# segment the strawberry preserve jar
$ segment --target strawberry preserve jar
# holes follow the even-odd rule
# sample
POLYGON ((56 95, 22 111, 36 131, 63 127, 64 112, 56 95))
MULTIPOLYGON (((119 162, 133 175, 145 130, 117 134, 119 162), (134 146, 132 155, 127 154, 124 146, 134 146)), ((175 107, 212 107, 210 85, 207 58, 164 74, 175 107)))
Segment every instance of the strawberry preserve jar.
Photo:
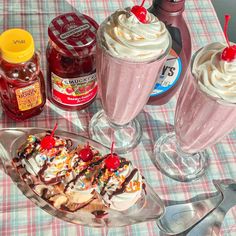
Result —
POLYGON ((47 58, 48 99, 57 106, 66 110, 79 110, 83 109, 93 102, 97 94, 96 71, 95 64, 96 36, 98 25, 93 19, 86 15, 72 12, 61 15, 52 20, 48 29, 49 40, 46 54, 47 58))
POLYGON ((40 59, 39 55, 35 50, 33 36, 25 30, 16 28, 14 29, 10 29, 3 32, 0 37, 0 46, 1 50, 0 63, 0 96, 3 109, 9 117, 15 120, 21 121, 39 114, 43 109, 46 100, 44 79, 40 67, 40 59))

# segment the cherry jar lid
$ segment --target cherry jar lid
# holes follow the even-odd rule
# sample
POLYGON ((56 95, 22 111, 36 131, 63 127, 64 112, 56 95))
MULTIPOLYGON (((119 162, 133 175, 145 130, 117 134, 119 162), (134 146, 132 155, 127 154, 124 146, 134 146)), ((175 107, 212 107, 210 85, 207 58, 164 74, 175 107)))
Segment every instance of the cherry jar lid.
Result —
POLYGON ((82 14, 78 12, 72 12, 60 15, 52 20, 48 28, 48 35, 50 39, 58 49, 64 53, 69 56, 82 56, 82 57, 90 55, 91 53, 95 53, 96 39, 96 34, 98 27, 98 25, 95 20, 86 15, 82 14))

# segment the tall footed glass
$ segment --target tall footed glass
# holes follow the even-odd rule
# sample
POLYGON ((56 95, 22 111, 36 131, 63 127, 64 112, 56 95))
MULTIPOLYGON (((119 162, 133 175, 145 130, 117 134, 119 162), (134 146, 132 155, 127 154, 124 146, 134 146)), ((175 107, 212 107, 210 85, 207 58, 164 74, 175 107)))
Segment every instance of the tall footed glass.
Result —
POLYGON ((208 165, 208 156, 205 149, 211 146, 220 140, 224 136, 228 134, 232 129, 236 127, 235 121, 236 113, 236 90, 233 81, 236 77, 236 72, 235 68, 236 62, 226 62, 221 59, 221 53, 224 45, 217 43, 213 43, 198 51, 192 61, 192 66, 190 76, 185 80, 178 99, 175 114, 175 132, 167 134, 159 138, 155 145, 155 158, 158 168, 165 174, 174 179, 181 181, 190 181, 198 178, 203 175, 208 165))
MULTIPOLYGON (((124 45, 119 38, 117 52, 113 52, 113 46, 118 42, 106 38, 105 28, 110 19, 116 17, 116 14, 129 20, 130 15, 127 10, 123 15, 122 11, 113 14, 110 18, 106 19, 99 28, 97 35, 96 69, 96 73, 98 84, 98 93, 102 103, 103 110, 94 115, 90 123, 89 129, 91 137, 106 146, 110 148, 112 141, 115 141, 115 151, 119 153, 125 153, 133 149, 139 142, 142 135, 141 125, 135 118, 140 112, 147 102, 156 82, 156 79, 159 74, 168 54, 171 44, 171 40, 167 30, 165 34, 166 40, 162 39, 164 47, 159 50, 159 53, 152 55, 147 58, 144 56, 145 52, 144 48, 148 48, 148 53, 157 53, 152 48, 156 45, 142 45, 144 49, 139 49, 140 45, 126 47, 126 43, 130 43, 128 39, 122 39, 127 41, 124 45), (139 50, 143 50, 144 54, 139 57, 134 56, 139 50), (122 55, 127 53, 127 57, 122 55), (109 43, 109 47, 105 46, 109 43), (131 55, 128 54, 130 50, 131 55)), ((134 27, 141 23, 131 21, 134 27)), ((142 24, 147 29, 151 26, 142 24)), ((114 24, 111 20, 110 25, 114 24)), ((145 42, 145 38, 141 39, 145 42)), ((165 27, 164 24, 160 26, 165 27)), ((126 35, 128 31, 126 28, 126 35)), ((116 30, 113 31, 115 35, 116 30)), ((112 35, 112 38, 116 36, 112 35)))

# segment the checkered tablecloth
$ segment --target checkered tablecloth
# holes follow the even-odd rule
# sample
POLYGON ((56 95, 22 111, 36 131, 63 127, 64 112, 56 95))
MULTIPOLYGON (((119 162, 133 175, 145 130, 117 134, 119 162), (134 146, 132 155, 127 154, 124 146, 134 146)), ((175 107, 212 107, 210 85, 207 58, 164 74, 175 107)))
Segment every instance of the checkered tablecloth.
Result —
MULTIPOLYGON (((146 106, 142 112, 137 117, 141 124, 144 132, 140 145, 131 153, 127 155, 140 169, 147 180, 159 196, 167 205, 169 201, 184 201, 203 194, 208 194, 215 191, 212 181, 213 179, 232 178, 236 179, 236 131, 232 132, 217 144, 207 150, 210 156, 210 166, 205 176, 193 183, 183 183, 177 182, 161 174, 152 163, 150 157, 153 153, 153 145, 159 136, 173 129, 174 112, 177 94, 168 104, 161 106, 146 106)), ((41 52, 43 70, 45 75, 45 51, 47 43, 47 28, 49 23, 55 16, 75 9, 92 17, 100 23, 107 16, 116 9, 136 4, 138 1, 112 0, 0 0, 0 31, 13 27, 21 27, 27 29, 33 34, 37 47, 41 52)), ((51 216, 36 206, 22 194, 6 174, 0 171, 0 235, 70 235, 106 235, 106 230, 81 226, 68 223, 51 216)), ((67 112, 56 107, 48 101, 43 112, 38 116, 23 122, 17 123, 9 119, 0 108, 0 128, 13 127, 41 127, 52 128, 57 121, 61 129, 88 136, 88 125, 91 117, 102 107, 97 99, 88 109, 77 112, 67 112)), ((213 7, 210 0, 186 0, 185 16, 192 36, 193 51, 210 42, 224 40, 222 31, 213 7)), ((152 221, 125 227, 108 229, 108 236, 122 235, 126 236, 133 235, 152 236, 161 235, 155 221, 152 221)), ((227 215, 222 227, 221 235, 236 235, 236 206, 227 215)), ((151 0, 146 0, 145 7, 151 6, 151 0)), ((234 25, 236 21, 234 17, 234 25)))

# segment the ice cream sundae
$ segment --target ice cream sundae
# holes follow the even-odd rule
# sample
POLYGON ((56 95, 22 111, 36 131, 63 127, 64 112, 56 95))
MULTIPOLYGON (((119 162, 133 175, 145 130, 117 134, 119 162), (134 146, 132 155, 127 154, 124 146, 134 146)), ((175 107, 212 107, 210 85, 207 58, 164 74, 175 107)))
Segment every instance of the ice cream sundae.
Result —
POLYGON ((38 195, 56 208, 65 211, 74 212, 80 209, 97 209, 102 210, 111 209, 119 211, 123 211, 134 205, 140 197, 144 186, 143 179, 138 169, 133 166, 130 161, 117 155, 111 151, 111 153, 106 155, 102 155, 89 144, 75 145, 72 140, 54 135, 54 129, 52 132, 35 135, 29 135, 27 139, 18 150, 17 155, 13 160, 13 164, 16 168, 21 177, 31 188, 38 195))

